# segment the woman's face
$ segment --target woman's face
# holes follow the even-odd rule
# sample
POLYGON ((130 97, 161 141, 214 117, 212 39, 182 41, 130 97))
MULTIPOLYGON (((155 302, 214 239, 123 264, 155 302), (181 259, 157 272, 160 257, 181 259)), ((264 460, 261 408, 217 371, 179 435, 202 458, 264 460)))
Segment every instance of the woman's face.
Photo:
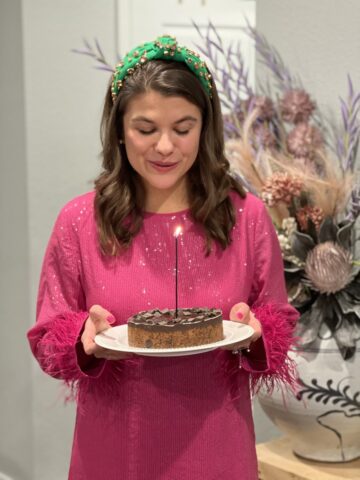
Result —
POLYGON ((132 167, 142 179, 147 195, 147 205, 154 204, 159 199, 172 197, 182 207, 186 196, 186 175, 196 159, 198 153, 202 122, 202 116, 199 108, 182 97, 165 97, 155 91, 151 90, 143 94, 137 96, 130 101, 124 115, 124 140, 128 159, 132 167))

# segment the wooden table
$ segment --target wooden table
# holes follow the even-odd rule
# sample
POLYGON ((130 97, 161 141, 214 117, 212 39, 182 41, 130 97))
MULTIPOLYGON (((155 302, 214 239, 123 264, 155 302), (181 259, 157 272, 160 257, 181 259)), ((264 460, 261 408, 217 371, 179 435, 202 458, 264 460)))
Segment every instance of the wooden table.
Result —
POLYGON ((284 437, 272 441, 257 445, 257 450, 259 469, 259 480, 345 480, 347 479, 360 480, 360 459, 345 463, 321 463, 309 461, 301 459, 294 455, 291 449, 290 442, 284 437))

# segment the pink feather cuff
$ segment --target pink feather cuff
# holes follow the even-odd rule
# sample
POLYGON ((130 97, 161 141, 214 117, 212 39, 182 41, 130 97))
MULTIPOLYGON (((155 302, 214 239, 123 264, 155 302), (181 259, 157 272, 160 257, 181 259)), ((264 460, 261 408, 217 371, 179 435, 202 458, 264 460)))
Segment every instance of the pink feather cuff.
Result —
POLYGON ((278 384, 285 384, 291 388, 295 388, 297 381, 296 367, 294 361, 289 358, 288 353, 295 340, 293 334, 297 313, 290 305, 280 308, 275 305, 266 305, 253 308, 253 312, 262 325, 262 337, 251 346, 250 352, 242 355, 240 361, 243 368, 250 373, 250 385, 252 393, 257 393, 260 388, 264 388, 270 394, 278 384))
POLYGON ((98 361, 94 362, 86 356, 82 349, 80 341, 80 337, 85 321, 88 316, 88 312, 68 312, 58 315, 49 322, 38 322, 28 333, 28 339, 33 353, 43 371, 55 378, 61 379, 71 386, 76 382, 81 379, 88 376, 98 376, 101 372, 102 367, 104 362, 98 361))

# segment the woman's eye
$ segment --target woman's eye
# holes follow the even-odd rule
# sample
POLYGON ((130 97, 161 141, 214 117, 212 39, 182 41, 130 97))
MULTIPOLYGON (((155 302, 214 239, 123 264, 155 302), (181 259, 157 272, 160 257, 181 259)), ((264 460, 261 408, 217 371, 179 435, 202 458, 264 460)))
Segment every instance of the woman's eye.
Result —
MULTIPOLYGON (((156 129, 147 130, 139 129, 138 128, 138 132, 143 135, 150 135, 156 132, 156 129)), ((175 133, 178 135, 184 135, 188 134, 190 130, 188 129, 186 130, 175 130, 175 133)))
POLYGON ((155 132, 155 130, 154 129, 150 130, 144 130, 140 129, 138 130, 139 132, 140 133, 144 135, 149 135, 155 132))
POLYGON ((185 135, 189 133, 189 130, 175 130, 175 132, 179 135, 185 135))

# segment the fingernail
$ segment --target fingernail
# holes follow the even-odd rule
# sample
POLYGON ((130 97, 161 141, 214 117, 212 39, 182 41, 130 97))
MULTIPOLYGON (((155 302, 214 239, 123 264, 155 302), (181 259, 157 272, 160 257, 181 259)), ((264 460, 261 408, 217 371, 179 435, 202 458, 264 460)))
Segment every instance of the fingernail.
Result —
POLYGON ((115 322, 115 318, 114 316, 110 314, 110 315, 107 316, 106 319, 109 324, 111 324, 115 322))
POLYGON ((240 311, 239 310, 236 314, 236 315, 238 319, 242 319, 243 317, 243 313, 240 311))

